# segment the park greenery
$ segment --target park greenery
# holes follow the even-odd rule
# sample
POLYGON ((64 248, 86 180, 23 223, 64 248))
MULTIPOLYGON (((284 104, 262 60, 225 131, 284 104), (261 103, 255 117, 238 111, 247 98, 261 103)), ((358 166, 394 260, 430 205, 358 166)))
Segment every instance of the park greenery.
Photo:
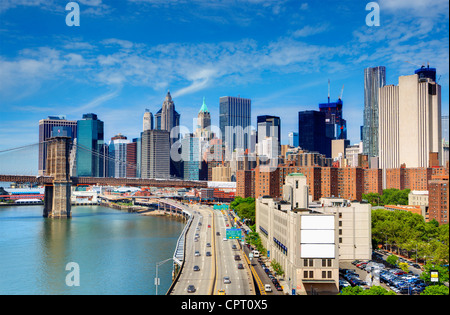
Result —
POLYGON ((410 189, 401 190, 395 189, 385 189, 382 194, 376 193, 370 193, 362 195, 362 199, 366 200, 373 206, 396 205, 408 205, 408 196, 410 192, 410 189))
POLYGON ((393 291, 389 291, 386 289, 380 286, 373 286, 368 289, 365 289, 359 286, 352 287, 350 286, 342 289, 342 291, 337 295, 395 295, 397 294, 393 291))
POLYGON ((378 209, 372 211, 372 236, 373 248, 377 248, 379 245, 400 255, 426 263, 430 263, 440 265, 448 265, 449 259, 449 224, 439 225, 437 221, 433 220, 427 223, 421 215, 405 211, 391 211, 378 209))
POLYGON ((255 199, 253 198, 247 197, 249 198, 236 197, 233 202, 230 203, 230 208, 236 211, 236 214, 249 226, 254 225, 256 220, 255 213, 255 199))

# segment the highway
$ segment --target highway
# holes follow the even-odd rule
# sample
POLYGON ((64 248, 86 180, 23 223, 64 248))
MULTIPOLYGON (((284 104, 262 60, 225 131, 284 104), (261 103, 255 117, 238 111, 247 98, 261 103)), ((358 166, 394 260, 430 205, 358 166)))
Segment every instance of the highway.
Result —
POLYGON ((223 290, 228 295, 249 295, 254 294, 254 290, 252 286, 253 280, 250 275, 250 271, 244 257, 239 245, 238 240, 226 240, 226 229, 231 228, 231 224, 226 217, 221 211, 215 211, 216 232, 220 233, 220 235, 216 235, 217 261, 217 277, 215 294, 217 294, 219 290, 223 290), (225 277, 228 277, 230 282, 224 280, 225 277), (242 264, 241 269, 238 268, 238 264, 242 264), (235 260, 236 257, 239 256, 239 260, 235 260))
POLYGON ((221 211, 213 210, 211 207, 199 205, 190 206, 194 216, 193 222, 187 234, 186 243, 185 263, 180 276, 171 293, 173 295, 217 295, 221 289, 223 294, 232 295, 250 295, 254 294, 253 281, 237 240, 223 240, 226 234, 227 222, 221 211), (188 286, 195 286, 195 292, 188 292, 188 286), (238 263, 242 263, 244 269, 238 269, 238 263), (241 260, 235 261, 235 255, 239 255, 241 260), (228 277, 229 281, 224 281, 224 277, 228 277), (237 249, 232 249, 234 244, 237 249), (209 251, 210 255, 206 255, 209 251), (197 267, 197 271, 193 269, 197 267))

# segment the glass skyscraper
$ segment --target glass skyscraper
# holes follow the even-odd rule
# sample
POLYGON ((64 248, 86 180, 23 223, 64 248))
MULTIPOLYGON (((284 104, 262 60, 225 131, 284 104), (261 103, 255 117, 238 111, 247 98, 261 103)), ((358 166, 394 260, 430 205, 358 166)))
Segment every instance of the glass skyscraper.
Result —
POLYGON ((379 88, 386 86, 386 68, 383 66, 377 66, 379 67, 367 68, 364 71, 364 100, 365 98, 364 107, 364 123, 362 133, 363 149, 363 153, 371 157, 379 156, 379 88))
POLYGON ((251 100, 243 98, 225 96, 227 97, 220 97, 220 122, 221 138, 224 144, 227 146, 228 152, 232 152, 237 148, 245 150, 250 147, 251 133, 251 100))
POLYGON ((89 113, 83 115, 83 119, 77 122, 77 156, 76 161, 77 177, 106 177, 106 165, 107 157, 105 156, 104 129, 104 122, 98 119, 96 114, 89 113))
POLYGON ((182 146, 182 153, 181 155, 184 162, 184 180, 199 180, 199 173, 202 159, 201 158, 200 142, 200 138, 196 137, 192 134, 184 136, 186 137, 181 140, 182 146))
POLYGON ((329 159, 331 156, 331 138, 327 137, 326 130, 326 113, 318 111, 314 111, 303 111, 299 112, 299 132, 298 130, 299 138, 299 145, 302 149, 307 150, 311 152, 317 152, 326 155, 329 159))

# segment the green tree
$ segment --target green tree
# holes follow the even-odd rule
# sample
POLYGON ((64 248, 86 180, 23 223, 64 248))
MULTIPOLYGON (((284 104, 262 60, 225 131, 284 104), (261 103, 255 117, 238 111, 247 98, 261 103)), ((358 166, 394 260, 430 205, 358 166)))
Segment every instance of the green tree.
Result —
POLYGON ((419 295, 449 295, 449 288, 444 285, 432 285, 425 288, 425 290, 419 295))
POLYGON ((390 264, 396 266, 398 261, 398 257, 395 255, 391 255, 387 257, 386 261, 390 264))
POLYGON ((380 286, 373 286, 370 288, 366 290, 359 286, 354 286, 356 287, 346 287, 342 289, 341 293, 338 294, 341 295, 396 295, 395 292, 386 290, 386 289, 380 286))

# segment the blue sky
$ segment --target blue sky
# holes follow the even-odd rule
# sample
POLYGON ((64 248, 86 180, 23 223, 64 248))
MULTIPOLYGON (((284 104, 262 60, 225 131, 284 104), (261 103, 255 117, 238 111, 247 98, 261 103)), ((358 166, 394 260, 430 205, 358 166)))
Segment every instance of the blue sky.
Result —
POLYGON ((398 76, 413 74, 417 66, 428 62, 437 69, 442 87, 442 112, 448 116, 449 90, 449 5, 447 0, 424 1, 420 0, 380 0, 380 27, 366 26, 366 5, 370 1, 241 0, 79 0, 81 27, 68 27, 65 22, 67 0, 0 0, 0 150, 38 142, 38 121, 50 115, 65 114, 69 119, 78 120, 85 113, 94 112, 105 122, 106 139, 120 132, 130 138, 137 137, 142 129, 142 118, 146 108, 155 113, 161 107, 167 90, 171 91, 177 110, 181 115, 181 124, 192 130, 192 119, 196 117, 204 96, 212 117, 212 124, 219 124, 219 96, 240 96, 252 99, 252 120, 255 125, 257 115, 279 115, 282 120, 282 142, 286 144, 288 131, 297 131, 298 110, 318 110, 318 104, 327 100, 329 78, 331 82, 331 99, 337 99, 344 84, 344 116, 347 120, 349 139, 356 144, 363 121, 364 91, 364 68, 382 65, 387 67, 387 84, 398 84, 398 76))

